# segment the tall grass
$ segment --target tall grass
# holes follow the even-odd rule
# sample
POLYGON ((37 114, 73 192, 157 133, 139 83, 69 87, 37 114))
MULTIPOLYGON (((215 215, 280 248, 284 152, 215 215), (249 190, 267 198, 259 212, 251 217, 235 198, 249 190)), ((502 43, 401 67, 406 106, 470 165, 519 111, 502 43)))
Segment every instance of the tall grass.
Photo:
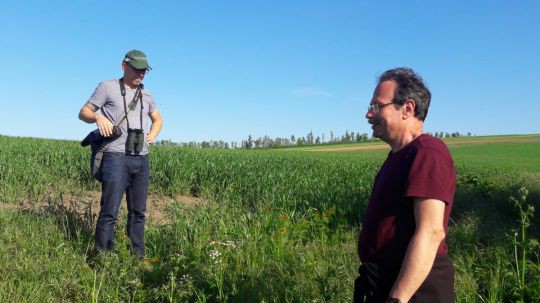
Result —
POLYGON ((3 226, 0 238, 1 273, 0 284, 6 291, 0 292, 1 302, 87 301, 102 302, 133 301, 138 302, 204 302, 208 301, 255 302, 327 301, 338 302, 349 301, 357 260, 355 249, 355 231, 331 227, 334 214, 310 211, 298 216, 268 209, 257 213, 247 213, 240 208, 209 205, 194 209, 186 209, 180 204, 173 204, 170 209, 173 220, 168 224, 148 227, 147 234, 148 259, 140 261, 129 256, 127 239, 122 231, 126 221, 119 222, 115 253, 104 254, 88 263, 85 259, 91 241, 83 231, 73 233, 64 227, 77 228, 64 216, 49 212, 45 214, 9 212, 0 212, 0 218, 3 226))
MULTIPOLYGON (((379 161, 350 161, 318 156, 314 154, 297 154, 277 153, 270 151, 258 151, 198 150, 161 147, 152 149, 150 160, 151 168, 151 191, 160 195, 175 196, 181 194, 188 194, 239 205, 252 209, 264 204, 298 210, 335 208, 338 213, 347 217, 350 222, 358 222, 361 214, 357 211, 364 208, 379 161)), ((92 180, 88 174, 89 152, 74 142, 37 139, 18 139, 0 136, 0 202, 11 202, 21 200, 33 201, 46 199, 50 193, 69 191, 73 192, 98 189, 98 183, 92 180)))
MULTIPOLYGON (((0 301, 149 302, 307 302, 350 302, 352 294, 352 286, 359 263, 356 254, 356 236, 374 176, 385 154, 371 158, 326 154, 278 151, 227 151, 179 149, 167 147, 153 148, 151 152, 151 192, 174 198, 183 193, 205 198, 208 202, 193 209, 174 202, 167 210, 168 223, 148 226, 146 233, 147 259, 141 261, 128 254, 124 215, 118 224, 115 253, 101 255, 90 262, 86 259, 92 250, 92 217, 77 214, 63 203, 63 194, 78 195, 99 187, 88 175, 88 151, 78 146, 77 142, 0 137, 0 200, 5 203, 45 201, 48 207, 40 211, 0 211, 0 301)), ((514 242, 508 240, 514 228, 519 228, 519 211, 508 199, 525 180, 518 172, 457 160, 458 182, 455 210, 447 239, 457 269, 456 288, 458 302, 540 302, 540 277, 539 254, 533 249, 539 234, 537 213, 530 214, 525 247, 519 243, 527 252, 514 263, 514 242)), ((537 205, 538 188, 532 188, 524 202, 537 205)))

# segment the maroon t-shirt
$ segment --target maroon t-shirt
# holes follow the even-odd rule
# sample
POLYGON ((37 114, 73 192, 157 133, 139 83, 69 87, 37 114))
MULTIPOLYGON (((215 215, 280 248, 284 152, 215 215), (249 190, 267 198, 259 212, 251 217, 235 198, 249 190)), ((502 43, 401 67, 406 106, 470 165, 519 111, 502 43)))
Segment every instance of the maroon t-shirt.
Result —
MULTIPOLYGON (((400 266, 411 238, 415 230, 415 223, 413 201, 414 197, 437 199, 445 202, 444 223, 445 233, 448 229, 448 223, 455 191, 456 175, 452 159, 447 147, 442 141, 434 137, 424 134, 414 140, 404 148, 395 153, 390 152, 375 179, 359 238, 358 253, 362 262, 375 262, 398 270, 400 266)), ((438 248, 437 255, 447 255, 447 248, 444 239, 438 248)))

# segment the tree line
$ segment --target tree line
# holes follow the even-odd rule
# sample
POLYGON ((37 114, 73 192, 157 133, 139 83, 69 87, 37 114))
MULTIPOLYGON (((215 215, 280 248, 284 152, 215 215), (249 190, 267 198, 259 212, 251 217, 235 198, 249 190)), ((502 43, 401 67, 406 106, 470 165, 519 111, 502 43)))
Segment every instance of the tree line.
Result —
MULTIPOLYGON (((232 141, 228 142, 221 140, 179 142, 174 142, 171 140, 158 140, 155 145, 168 146, 173 146, 189 148, 204 148, 235 149, 239 148, 250 149, 275 148, 296 147, 337 144, 369 142, 379 140, 365 133, 350 131, 346 131, 341 135, 336 135, 332 130, 327 137, 325 133, 315 136, 311 130, 307 135, 298 137, 294 135, 287 137, 280 137, 272 138, 267 135, 261 137, 255 138, 250 134, 247 138, 239 142, 232 141)), ((435 133, 427 132, 427 134, 440 138, 470 137, 474 135, 470 132, 463 134, 456 132, 448 132, 436 131, 435 133)))

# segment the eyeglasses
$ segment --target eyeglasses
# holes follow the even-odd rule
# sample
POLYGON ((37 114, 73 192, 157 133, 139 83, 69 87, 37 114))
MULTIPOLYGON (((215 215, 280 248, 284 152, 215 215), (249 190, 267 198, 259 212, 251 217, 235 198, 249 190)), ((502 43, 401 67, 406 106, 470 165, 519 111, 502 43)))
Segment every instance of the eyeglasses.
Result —
POLYGON ((143 74, 143 75, 149 72, 149 69, 137 69, 135 68, 129 64, 126 64, 137 74, 143 74))
POLYGON ((380 104, 378 103, 370 104, 367 109, 368 112, 375 111, 373 112, 377 113, 383 108, 389 105, 394 104, 393 102, 389 102, 391 103, 380 104))

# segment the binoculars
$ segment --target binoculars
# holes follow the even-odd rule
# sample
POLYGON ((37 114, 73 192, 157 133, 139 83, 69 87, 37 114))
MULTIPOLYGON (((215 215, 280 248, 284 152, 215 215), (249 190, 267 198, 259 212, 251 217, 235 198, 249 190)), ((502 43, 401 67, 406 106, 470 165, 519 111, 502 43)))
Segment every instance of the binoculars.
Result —
POLYGON ((137 155, 142 151, 144 144, 144 133, 142 129, 130 129, 132 128, 128 129, 128 134, 126 142, 126 153, 129 154, 137 155))

